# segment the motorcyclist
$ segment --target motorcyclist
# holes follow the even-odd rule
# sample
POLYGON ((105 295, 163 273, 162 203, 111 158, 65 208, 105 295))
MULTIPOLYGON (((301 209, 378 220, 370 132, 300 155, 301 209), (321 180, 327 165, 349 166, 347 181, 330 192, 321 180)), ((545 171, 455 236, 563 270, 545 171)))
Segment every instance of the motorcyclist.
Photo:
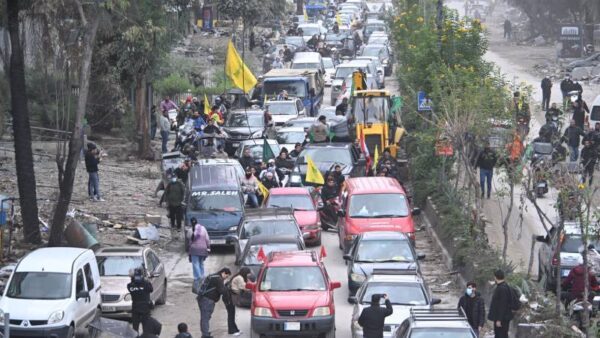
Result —
POLYGON ((558 108, 556 103, 554 102, 548 110, 545 115, 545 118, 547 123, 552 121, 552 118, 555 117, 558 119, 563 115, 563 112, 558 108))
MULTIPOLYGON (((569 273, 567 277, 562 283, 563 289, 568 291, 566 302, 568 304, 575 299, 583 299, 584 290, 586 282, 584 278, 584 273, 586 268, 588 271, 588 279, 590 288, 598 287, 598 282, 595 275, 592 273, 590 268, 583 265, 583 258, 581 255, 578 259, 578 265, 572 269, 569 273)), ((593 294, 589 291, 590 299, 593 299, 593 294)))
POLYGON ((163 101, 161 101, 160 105, 160 109, 162 113, 167 112, 170 110, 174 109, 178 110, 179 108, 176 103, 171 100, 170 97, 171 96, 165 96, 163 101))
POLYGON ((266 172, 264 176, 262 177, 261 182, 265 188, 269 189, 279 187, 281 186, 277 177, 274 173, 269 171, 270 172, 266 172))

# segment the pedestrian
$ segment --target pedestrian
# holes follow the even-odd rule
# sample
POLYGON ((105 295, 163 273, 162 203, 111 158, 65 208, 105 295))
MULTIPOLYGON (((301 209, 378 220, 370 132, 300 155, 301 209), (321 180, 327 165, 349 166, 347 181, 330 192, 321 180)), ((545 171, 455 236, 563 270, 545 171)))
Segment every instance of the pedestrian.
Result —
MULTIPOLYGON (((213 337, 210 332, 210 320, 214 310, 216 302, 218 302, 221 297, 228 298, 229 296, 224 285, 224 280, 228 278, 231 274, 230 268, 224 267, 216 273, 206 277, 200 289, 197 297, 197 301, 200 311, 200 326, 202 335, 201 338, 211 338, 213 337)), ((228 301, 224 299, 224 303, 228 301)))
POLYGON ((191 239, 189 249, 189 260, 192 264, 194 280, 194 285, 199 285, 200 280, 204 277, 204 262, 210 251, 210 238, 206 229, 203 225, 198 223, 196 217, 191 217, 190 222, 192 228, 191 233, 191 239))
POLYGON ((246 288, 246 283, 250 280, 251 272, 250 268, 246 267, 242 267, 237 274, 232 277, 230 283, 231 295, 233 303, 237 306, 242 306, 244 300, 251 301, 252 295, 251 290, 246 288))
POLYGON ((227 313, 227 318, 228 334, 235 336, 240 336, 242 332, 238 328, 235 320, 236 306, 232 298, 231 279, 225 283, 225 290, 228 296, 227 297, 223 296, 223 300, 227 313))
POLYGON ((192 338, 192 335, 188 332, 188 328, 187 324, 182 322, 183 323, 179 323, 177 327, 178 331, 178 334, 174 337, 177 338, 192 338))
POLYGON ((161 138, 162 138, 162 145, 161 149, 163 154, 167 152, 168 152, 167 146, 171 125, 170 121, 168 117, 168 113, 164 110, 161 117, 159 122, 161 138))
POLYGON ((326 142, 329 134, 328 127, 326 123, 326 117, 322 114, 315 123, 311 126, 309 130, 309 134, 312 139, 312 143, 322 143, 326 142))
POLYGON ((476 165, 480 170, 480 177, 481 197, 483 198, 485 194, 485 188, 487 185, 487 198, 489 199, 491 194, 491 190, 493 174, 493 170, 495 165, 497 161, 497 156, 493 149, 492 150, 488 142, 486 144, 483 150, 479 155, 476 165))
POLYGON ((359 325, 363 328, 363 338, 383 338, 383 334, 385 318, 393 314, 393 309, 390 301, 388 298, 387 294, 373 294, 371 297, 371 302, 370 306, 363 309, 358 320, 359 325), (380 307, 380 300, 382 297, 385 301, 385 308, 380 307))
POLYGON ((578 161, 579 153, 580 137, 585 136, 585 135, 582 129, 576 125, 575 120, 571 120, 569 127, 566 128, 562 139, 566 142, 570 152, 570 161, 573 162, 578 161))
POLYGON ((504 38, 510 40, 512 35, 512 25, 511 21, 507 18, 506 18, 503 25, 504 31, 504 38))
POLYGON ((168 208, 171 227, 171 229, 176 230, 174 229, 181 230, 182 221, 183 215, 183 210, 182 206, 185 194, 185 187, 181 180, 178 180, 176 176, 173 176, 168 184, 165 189, 164 193, 168 208))
POLYGON ((597 149, 593 145, 591 140, 584 141, 584 146, 581 152, 581 164, 583 167, 582 179, 582 183, 585 184, 587 176, 589 178, 589 186, 593 185, 592 184, 595 167, 598 157, 597 149))
POLYGON ((85 160, 86 170, 88 173, 88 193, 90 201, 105 201, 101 198, 99 186, 99 182, 98 165, 101 159, 100 152, 97 148, 95 144, 90 142, 86 145, 88 149, 85 155, 85 160))
POLYGON ((152 105, 150 113, 150 137, 153 141, 156 135, 156 130, 158 125, 157 118, 157 109, 156 105, 152 105))
POLYGON ((560 86, 561 91, 563 100, 563 108, 564 110, 564 106, 569 98, 568 93, 573 90, 574 83, 571 80, 569 75, 566 75, 564 79, 561 81, 560 86))
POLYGON ((160 335, 162 330, 162 324, 152 317, 149 317, 142 323, 143 327, 143 334, 138 337, 140 338, 159 338, 160 335))
POLYGON ((458 306, 459 311, 462 309, 470 325, 478 338, 479 336, 479 332, 482 330, 485 323, 485 306, 484 301, 480 294, 477 290, 475 282, 472 281, 467 283, 465 294, 459 299, 458 306))
POLYGON ((135 268, 131 275, 131 282, 127 285, 127 289, 130 295, 132 304, 132 318, 131 316, 133 330, 139 333, 139 327, 140 323, 144 324, 149 317, 151 309, 153 305, 150 297, 153 290, 152 284, 144 278, 144 270, 141 268, 135 268))
POLYGON ((249 37, 249 48, 250 52, 251 50, 252 52, 256 45, 255 37, 255 33, 254 30, 251 30, 249 37))
POLYGON ((503 270, 496 270, 494 274, 496 285, 493 293, 488 315, 487 319, 493 322, 495 338, 508 338, 508 334, 510 321, 513 317, 511 306, 512 291, 509 285, 504 281, 505 276, 503 270))
POLYGON ((583 107, 582 106, 581 101, 575 100, 572 104, 572 118, 575 122, 578 127, 583 130, 585 125, 586 113, 583 107))
POLYGON ((252 172, 251 167, 245 167, 245 176, 241 180, 241 185, 242 191, 250 202, 251 207, 258 208, 258 198, 257 194, 258 188, 258 181, 256 177, 252 172))
POLYGON ((542 79, 541 83, 542 95, 542 109, 546 111, 550 108, 549 107, 551 96, 551 90, 553 85, 552 82, 548 76, 546 76, 542 79))
POLYGON ((272 63, 271 68, 274 69, 283 69, 284 67, 283 63, 278 55, 272 63))

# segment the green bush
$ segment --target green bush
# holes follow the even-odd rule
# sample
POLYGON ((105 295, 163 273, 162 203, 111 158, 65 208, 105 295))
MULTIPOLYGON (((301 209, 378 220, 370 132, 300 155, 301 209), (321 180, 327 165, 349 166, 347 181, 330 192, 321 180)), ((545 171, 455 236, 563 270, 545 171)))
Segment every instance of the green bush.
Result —
POLYGON ((185 92, 189 89, 195 92, 195 88, 192 84, 187 77, 182 76, 177 73, 173 73, 168 76, 162 79, 155 82, 154 87, 158 93, 162 96, 172 96, 176 94, 185 92))

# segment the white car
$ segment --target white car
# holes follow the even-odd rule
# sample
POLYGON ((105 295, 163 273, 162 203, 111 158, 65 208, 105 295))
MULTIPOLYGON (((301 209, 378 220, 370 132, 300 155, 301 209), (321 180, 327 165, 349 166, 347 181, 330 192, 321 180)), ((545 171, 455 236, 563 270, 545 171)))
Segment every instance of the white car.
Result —
POLYGON ((274 101, 267 101, 265 105, 266 109, 270 114, 272 118, 273 123, 273 127, 276 129, 282 127, 285 123, 291 119, 296 118, 300 116, 305 116, 305 108, 301 100, 297 98, 294 98, 289 100, 274 101))
POLYGON ((289 151, 294 150, 296 142, 297 143, 305 144, 307 137, 307 130, 303 127, 283 127, 276 132, 276 139, 281 148, 285 147, 289 151))
POLYGON ((314 35, 318 36, 322 34, 326 34, 327 33, 327 29, 322 25, 318 23, 303 23, 298 25, 298 29, 302 29, 303 40, 308 41, 314 35))
POLYGON ((324 83, 326 87, 328 87, 332 85, 333 78, 335 75, 335 65, 332 58, 328 57, 323 57, 322 60, 325 67, 324 83))

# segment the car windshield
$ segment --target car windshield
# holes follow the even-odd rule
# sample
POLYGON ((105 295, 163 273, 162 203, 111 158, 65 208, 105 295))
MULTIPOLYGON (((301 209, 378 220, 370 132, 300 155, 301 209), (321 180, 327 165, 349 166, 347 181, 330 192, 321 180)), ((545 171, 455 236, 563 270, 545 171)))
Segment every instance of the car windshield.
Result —
POLYGON ((344 79, 353 73, 353 71, 357 70, 357 67, 337 67, 336 69, 335 78, 338 79, 344 79))
POLYGON ((388 99, 385 97, 368 97, 366 98, 360 98, 352 100, 354 114, 356 118, 357 122, 373 122, 386 121, 389 110, 388 99))
MULTIPOLYGON (((564 253, 578 253, 582 252, 583 248, 583 238, 579 235, 575 235, 572 234, 568 235, 564 235, 560 251, 564 253)), ((594 245, 595 248, 600 248, 600 241, 596 241, 588 240, 588 244, 594 245)))
MULTIPOLYGON (((251 155, 252 157, 256 159, 258 158, 262 158, 263 152, 263 144, 250 144, 252 145, 248 145, 244 146, 244 152, 246 148, 247 149, 250 149, 251 155)), ((273 144, 269 143, 269 145, 275 156, 279 155, 280 149, 280 148, 278 144, 273 144)))
POLYGON ((315 164, 320 163, 340 163, 343 165, 350 165, 352 161, 349 149, 343 148, 335 148, 318 147, 312 148, 304 149, 299 156, 304 158, 304 164, 308 156, 315 164))
POLYGON ((306 135, 304 131, 295 131, 293 132, 287 131, 283 132, 277 132, 276 138, 279 144, 289 144, 302 143, 306 140, 306 135))
POLYGON ((229 114, 225 122, 225 127, 252 127, 257 128, 264 127, 264 119, 262 114, 245 114, 229 114))
POLYGON ((275 80, 271 81, 265 81, 264 86, 264 94, 268 97, 272 98, 280 94, 283 90, 287 91, 288 95, 294 97, 298 97, 302 98, 306 96, 306 82, 299 80, 275 80))
POLYGON ((363 262, 376 262, 389 261, 410 262, 414 262, 414 257, 408 241, 390 240, 364 240, 359 243, 356 255, 356 261, 363 262))
POLYGON ((45 300, 64 299, 71 297, 72 278, 70 273, 35 272, 14 272, 6 294, 6 297, 20 299, 41 299, 45 300))
POLYGON ((401 194, 356 194, 351 197, 349 205, 349 217, 354 218, 376 218, 399 217, 407 217, 409 213, 407 201, 405 195, 401 194))
POLYGON ((378 44, 386 44, 388 42, 388 38, 386 37, 372 37, 369 39, 369 43, 378 44))
POLYGON ((413 328, 411 331, 410 338, 429 338, 433 337, 446 338, 473 338, 475 337, 470 328, 413 328))
POLYGON ((271 252, 278 252, 291 251, 302 250, 299 248, 297 243, 269 243, 271 244, 258 245, 254 245, 250 247, 246 255, 243 260, 243 265, 260 265, 263 263, 257 257, 260 247, 262 247, 265 255, 267 255, 271 252))
POLYGON ((293 267, 270 267, 265 271, 264 276, 260 283, 260 291, 326 291, 325 277, 319 267, 313 266, 295 266, 293 267))
POLYGON ((291 65, 291 69, 316 69, 320 68, 320 64, 315 62, 316 63, 294 63, 291 65))
POLYGON ((328 69, 333 68, 335 67, 332 59, 330 58, 323 58, 323 63, 325 68, 328 69))
POLYGON ((297 47, 302 46, 304 41, 302 37, 296 36, 286 36, 284 42, 285 40, 285 44, 297 46, 297 47))
POLYGON ((297 225, 293 221, 277 220, 279 221, 272 220, 268 220, 262 221, 256 220, 258 221, 251 221, 244 223, 243 227, 241 232, 240 239, 247 239, 253 236, 258 235, 299 235, 299 230, 297 225))
POLYGON ((298 113, 295 101, 288 101, 290 102, 273 104, 268 104, 267 107, 268 112, 272 115, 297 115, 298 113))
MULTIPOLYGON (((421 285, 417 283, 379 282, 368 283, 367 287, 361 298, 360 303, 363 304, 370 304, 372 295, 375 294, 387 294, 391 303, 395 305, 427 305, 427 300, 421 285)), ((384 304, 384 298, 381 299, 381 304, 384 304)))
POLYGON ((292 208, 296 210, 302 210, 311 211, 316 210, 310 196, 308 195, 298 195, 271 195, 269 198, 267 207, 272 207, 270 208, 279 207, 287 207, 292 208))
POLYGON ((121 276, 125 277, 129 276, 130 271, 136 268, 142 267, 143 263, 143 260, 141 256, 98 256, 97 260, 100 276, 121 276))
POLYGON ((385 31, 385 25, 382 25, 379 24, 375 25, 367 25, 366 27, 366 31, 367 35, 368 35, 376 31, 385 31))
POLYGON ((191 209, 195 211, 221 211, 236 212, 241 211, 243 207, 239 196, 239 192, 235 190, 211 190, 207 191, 196 191, 191 193, 191 209))
POLYGON ((306 128, 310 128, 310 126, 316 122, 316 119, 296 119, 290 120, 284 124, 287 127, 291 127, 306 128))

